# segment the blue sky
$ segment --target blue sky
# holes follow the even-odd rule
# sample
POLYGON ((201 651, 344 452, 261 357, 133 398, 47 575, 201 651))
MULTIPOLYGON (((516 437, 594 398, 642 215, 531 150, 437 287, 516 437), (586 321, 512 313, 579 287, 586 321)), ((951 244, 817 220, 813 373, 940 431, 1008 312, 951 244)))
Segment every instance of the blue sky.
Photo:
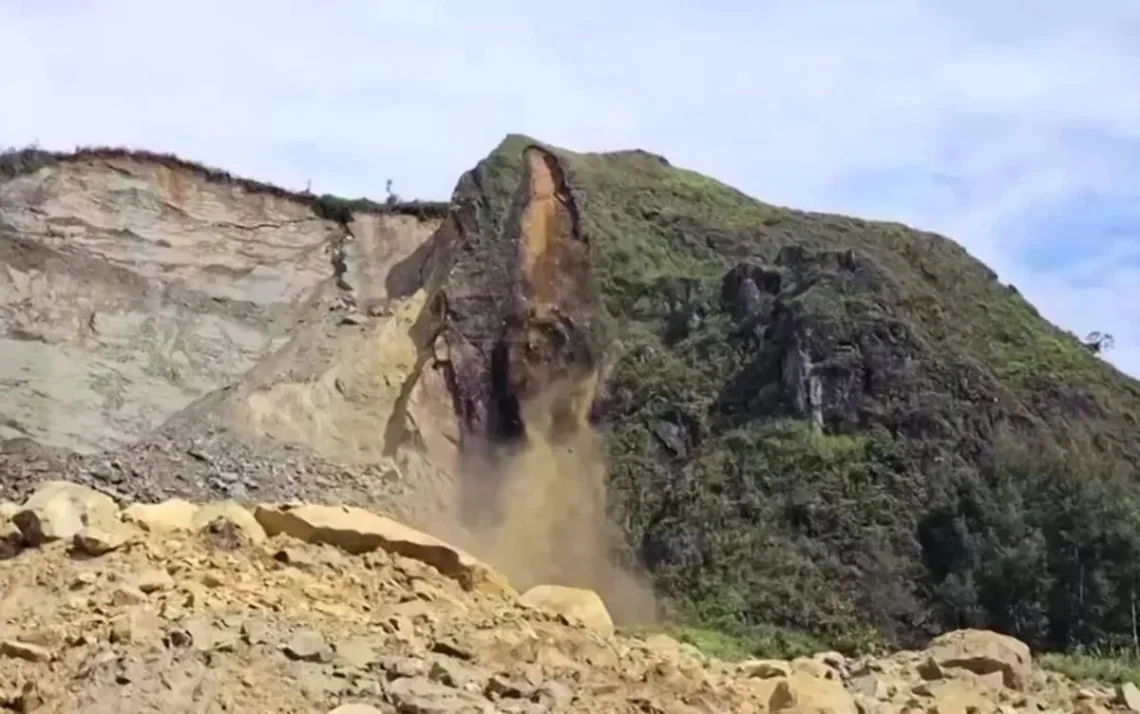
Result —
POLYGON ((571 4, 443 0, 194 0, 0 0, 0 62, 5 68, 0 144, 69 148, 78 144, 123 144, 168 151, 288 186, 353 195, 382 195, 386 178, 406 197, 447 197, 457 177, 512 131, 577 150, 644 148, 778 204, 897 220, 950 235, 1020 289, 1048 318, 1081 335, 1095 329, 1114 333, 1118 347, 1107 358, 1136 376, 1140 368, 1140 1, 1122 0, 983 2, 979 0, 804 0, 797 2, 582 0, 571 4))

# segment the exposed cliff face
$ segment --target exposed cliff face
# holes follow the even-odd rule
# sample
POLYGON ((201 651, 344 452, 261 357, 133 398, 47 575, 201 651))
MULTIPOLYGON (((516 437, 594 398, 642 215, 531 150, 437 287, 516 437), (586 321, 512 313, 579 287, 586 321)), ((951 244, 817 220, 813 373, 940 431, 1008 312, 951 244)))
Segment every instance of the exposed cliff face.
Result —
POLYGON ((294 201, 202 180, 186 172, 125 157, 60 163, 0 184, 0 237, 5 269, 0 275, 5 391, 3 437, 27 436, 46 444, 88 451, 127 444, 196 399, 237 379, 284 342, 306 301, 325 288, 333 271, 327 247, 345 230, 294 201))
POLYGON ((424 291, 392 295, 391 269, 422 246, 439 226, 447 207, 428 204, 360 205, 288 192, 161 155, 113 150, 89 150, 60 156, 31 151, 3 157, 0 168, 0 276, 0 377, 4 398, 0 402, 0 464, 5 488, 22 488, 12 474, 55 468, 147 498, 178 492, 244 497, 259 493, 334 492, 350 500, 383 500, 410 487, 399 476, 432 473, 419 453, 428 449, 444 465, 458 437, 447 432, 451 401, 444 385, 409 377, 423 360, 412 329, 424 300, 424 291))
POLYGON ((585 391, 553 417, 558 421, 581 419, 592 398, 588 385, 597 362, 588 336, 594 311, 588 248, 581 233, 575 204, 556 156, 533 145, 524 151, 522 170, 506 204, 490 205, 481 185, 482 167, 462 178, 455 195, 456 213, 438 237, 445 276, 436 298, 435 308, 457 408, 468 434, 476 440, 516 440, 524 435, 521 407, 559 381, 585 391))

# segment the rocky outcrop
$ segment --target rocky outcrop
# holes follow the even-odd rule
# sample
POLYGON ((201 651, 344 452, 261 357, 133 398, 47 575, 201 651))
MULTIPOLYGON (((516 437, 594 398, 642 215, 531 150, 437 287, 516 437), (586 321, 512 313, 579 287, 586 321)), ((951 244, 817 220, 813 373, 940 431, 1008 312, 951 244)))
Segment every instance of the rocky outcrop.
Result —
POLYGON ((76 484, 43 483, 25 503, 5 508, 4 513, 74 508, 133 529, 132 539, 96 554, 81 549, 79 541, 24 542, 18 555, 0 560, 0 708, 26 712, 140 712, 191 709, 235 711, 374 712, 599 712, 753 713, 1042 712, 1123 710, 1130 692, 1077 684, 1034 667, 1023 644, 993 633, 972 630, 945 635, 928 650, 852 659, 831 651, 792 660, 720 661, 661 633, 638 637, 614 633, 603 603, 591 592, 545 584, 519 596, 511 591, 471 591, 455 576, 437 569, 432 549, 448 546, 376 515, 309 504, 257 509, 265 538, 241 537, 239 530, 254 517, 229 503, 116 504, 109 514, 106 496, 76 484), (430 549, 405 547, 431 541, 430 549))
POLYGON ((539 146, 524 148, 520 174, 510 176, 511 205, 494 205, 503 196, 490 193, 482 183, 488 167, 481 165, 460 180, 453 199, 458 209, 438 235, 438 274, 447 275, 434 304, 457 414, 472 439, 512 440, 524 436, 524 405, 562 381, 572 393, 554 416, 556 430, 571 429, 590 411, 593 395, 590 378, 600 357, 591 341, 591 325, 595 317, 589 250, 579 224, 578 210, 557 155, 539 146))

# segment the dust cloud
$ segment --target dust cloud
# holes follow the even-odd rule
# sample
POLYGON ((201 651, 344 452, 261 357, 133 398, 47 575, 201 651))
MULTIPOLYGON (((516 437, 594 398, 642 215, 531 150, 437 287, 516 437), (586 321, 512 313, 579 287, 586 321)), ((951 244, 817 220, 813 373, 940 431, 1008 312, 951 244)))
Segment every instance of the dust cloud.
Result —
POLYGON ((618 625, 647 624, 658 619, 657 604, 647 578, 639 569, 618 564, 624 537, 607 514, 605 438, 588 423, 581 385, 563 381, 550 385, 541 393, 520 406, 526 435, 523 444, 488 445, 463 460, 461 484, 464 517, 473 552, 502 571, 521 590, 543 583, 589 588, 598 592, 618 625))

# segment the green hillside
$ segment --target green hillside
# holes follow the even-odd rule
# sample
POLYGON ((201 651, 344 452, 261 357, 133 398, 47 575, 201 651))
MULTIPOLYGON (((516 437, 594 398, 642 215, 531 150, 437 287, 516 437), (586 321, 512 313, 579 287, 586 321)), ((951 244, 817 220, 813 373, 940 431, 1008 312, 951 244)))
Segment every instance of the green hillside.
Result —
MULTIPOLYGON (((1046 648, 1133 641, 1140 565, 1139 384, 1104 362, 1076 337, 1051 325, 1013 288, 948 238, 898 225, 776 207, 645 152, 578 154, 546 147, 558 156, 571 187, 604 315, 598 315, 599 334, 613 367, 597 411, 609 437, 612 507, 636 553, 652 571, 660 590, 673 596, 703 624, 742 633, 771 625, 813 632, 838 646, 856 648, 880 638, 906 643, 954 626, 975 625, 1002 629, 1046 648)), ((506 222, 522 174, 521 153, 533 140, 511 135, 459 185, 457 200, 477 200, 483 221, 494 230, 506 222)))

